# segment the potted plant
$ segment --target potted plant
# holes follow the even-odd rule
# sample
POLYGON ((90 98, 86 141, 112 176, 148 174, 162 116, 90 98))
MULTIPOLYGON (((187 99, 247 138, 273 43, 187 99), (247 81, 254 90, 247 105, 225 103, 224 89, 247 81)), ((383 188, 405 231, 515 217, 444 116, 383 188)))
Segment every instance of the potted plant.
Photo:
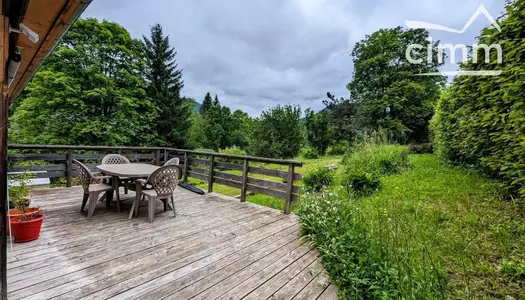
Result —
POLYGON ((20 215, 29 215, 41 212, 39 207, 29 207, 30 203, 31 195, 31 189, 30 184, 31 180, 34 176, 26 171, 25 173, 19 174, 10 175, 9 184, 9 203, 11 208, 8 213, 8 217, 16 217, 20 215))
POLYGON ((43 212, 33 213, 34 214, 25 215, 25 214, 14 217, 10 217, 11 230, 11 234, 14 238, 15 242, 26 242, 38 239, 43 221, 44 217, 43 212))
POLYGON ((10 205, 15 208, 9 210, 8 215, 10 222, 10 231, 8 226, 8 232, 15 238, 15 242, 23 242, 38 239, 43 219, 43 215, 38 207, 29 207, 31 195, 30 180, 33 176, 25 171, 23 174, 12 175, 10 179, 9 197, 10 201, 10 205))

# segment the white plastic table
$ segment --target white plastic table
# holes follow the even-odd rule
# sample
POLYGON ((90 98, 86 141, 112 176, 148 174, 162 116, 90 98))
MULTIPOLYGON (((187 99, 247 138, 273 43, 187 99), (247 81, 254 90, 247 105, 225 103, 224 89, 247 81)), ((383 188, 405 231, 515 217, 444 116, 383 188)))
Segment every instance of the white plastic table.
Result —
MULTIPOLYGON (((96 168, 105 174, 113 177, 112 183, 114 188, 116 192, 116 200, 118 205, 120 202, 119 190, 118 188, 120 184, 120 178, 131 178, 136 179, 149 177, 154 171, 160 168, 159 166, 141 163, 132 163, 130 164, 114 164, 98 165, 96 168)), ((107 194, 106 198, 108 207, 112 198, 113 192, 107 194)), ((141 196, 137 194, 137 198, 141 196)))

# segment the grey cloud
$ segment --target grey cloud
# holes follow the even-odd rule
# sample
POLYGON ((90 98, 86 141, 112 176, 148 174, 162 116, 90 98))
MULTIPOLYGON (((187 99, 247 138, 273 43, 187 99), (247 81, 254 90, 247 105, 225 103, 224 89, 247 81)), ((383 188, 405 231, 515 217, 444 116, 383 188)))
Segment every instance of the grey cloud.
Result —
MULTIPOLYGON (((346 0, 199 0, 192 1, 174 0, 95 0, 84 14, 85 17, 95 17, 118 22, 129 30, 133 36, 139 38, 143 34, 147 35, 151 24, 160 22, 178 52, 179 66, 184 69, 183 76, 185 83, 184 94, 201 101, 207 91, 219 95, 221 102, 233 110, 241 109, 256 117, 264 109, 279 104, 300 104, 303 108, 312 107, 317 110, 323 107, 321 101, 329 91, 339 96, 347 96, 346 84, 350 81, 353 69, 350 54, 353 45, 367 34, 381 28, 402 25, 405 19, 428 21, 461 27, 482 2, 497 16, 504 6, 500 1, 465 0, 460 2, 453 0, 432 1, 410 0, 384 0, 368 1, 346 0)), ((469 44, 485 24, 480 22, 474 30, 460 39, 469 44)))

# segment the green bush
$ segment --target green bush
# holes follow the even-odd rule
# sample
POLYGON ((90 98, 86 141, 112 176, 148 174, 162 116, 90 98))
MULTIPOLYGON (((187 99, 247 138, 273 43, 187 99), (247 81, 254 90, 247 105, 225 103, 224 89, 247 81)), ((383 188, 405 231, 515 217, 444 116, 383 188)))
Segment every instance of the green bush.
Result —
POLYGON ((408 152, 414 154, 425 154, 432 153, 434 152, 432 143, 423 143, 421 144, 410 144, 408 147, 408 152))
POLYGON ((319 154, 316 149, 315 149, 311 147, 306 147, 301 150, 301 156, 305 159, 315 159, 319 158, 319 154))
POLYGON ((319 192, 324 188, 328 187, 332 185, 334 181, 334 171, 328 169, 329 168, 321 167, 313 170, 304 175, 302 181, 305 192, 319 192))
POLYGON ((408 167, 407 156, 407 147, 398 145, 382 145, 371 144, 358 150, 348 153, 343 160, 344 167, 339 176, 339 183, 347 189, 351 193, 357 196, 362 196, 370 194, 379 189, 380 185, 379 178, 385 176, 397 173, 403 171, 408 167))
POLYGON ((348 142, 344 141, 340 141, 328 147, 326 154, 330 156, 341 155, 343 155, 348 151, 349 147, 348 142))
MULTIPOLYGON (((491 52, 491 63, 474 63, 470 61, 462 65, 461 69, 470 71, 491 70, 503 71, 500 76, 460 76, 455 78, 451 86, 444 92, 438 103, 435 115, 431 123, 436 151, 441 157, 451 162, 476 167, 488 176, 499 179, 503 182, 502 187, 512 194, 525 196, 525 90, 522 85, 525 80, 524 56, 525 48, 522 34, 525 30, 525 20, 523 16, 525 0, 509 1, 505 16, 500 19, 501 32, 492 27, 483 29, 478 44, 497 44, 504 45, 503 64, 497 63, 495 50, 491 52)), ((479 57, 485 57, 480 47, 479 57)))
POLYGON ((355 173, 366 174, 370 174, 375 177, 379 177, 394 174, 402 171, 408 167, 407 156, 408 154, 406 146, 396 145, 373 145, 348 153, 343 159, 343 163, 348 171, 349 170, 355 173))
POLYGON ((341 185, 347 188, 347 191, 358 197, 366 196, 372 194, 380 188, 380 183, 379 178, 367 173, 359 173, 349 170, 340 176, 340 181, 341 185))
POLYGON ((10 187, 8 188, 9 204, 11 208, 17 208, 23 210, 23 208, 29 206, 30 202, 31 194, 31 189, 30 182, 31 184, 31 179, 35 178, 34 174, 26 171, 20 174, 10 175, 8 180, 10 187))

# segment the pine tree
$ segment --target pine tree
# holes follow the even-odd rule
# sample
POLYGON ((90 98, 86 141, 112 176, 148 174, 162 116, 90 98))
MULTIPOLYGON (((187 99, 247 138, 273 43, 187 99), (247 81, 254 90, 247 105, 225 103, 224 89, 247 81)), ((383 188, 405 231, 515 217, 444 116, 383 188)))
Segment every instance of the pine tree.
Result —
POLYGON ((143 43, 147 63, 146 78, 148 84, 147 91, 147 96, 156 106, 159 112, 155 124, 158 134, 159 140, 156 144, 178 147, 183 147, 186 136, 191 125, 191 110, 180 94, 184 84, 182 78, 182 70, 178 69, 178 65, 175 58, 177 54, 174 48, 170 46, 169 37, 164 35, 160 24, 151 25, 151 34, 149 39, 143 35, 143 43))
POLYGON ((213 103, 214 106, 219 106, 220 104, 219 99, 217 95, 216 93, 213 103))
POLYGON ((209 92, 205 95, 205 97, 200 107, 199 112, 202 116, 205 116, 206 114, 210 109, 213 105, 212 97, 211 96, 209 92))

